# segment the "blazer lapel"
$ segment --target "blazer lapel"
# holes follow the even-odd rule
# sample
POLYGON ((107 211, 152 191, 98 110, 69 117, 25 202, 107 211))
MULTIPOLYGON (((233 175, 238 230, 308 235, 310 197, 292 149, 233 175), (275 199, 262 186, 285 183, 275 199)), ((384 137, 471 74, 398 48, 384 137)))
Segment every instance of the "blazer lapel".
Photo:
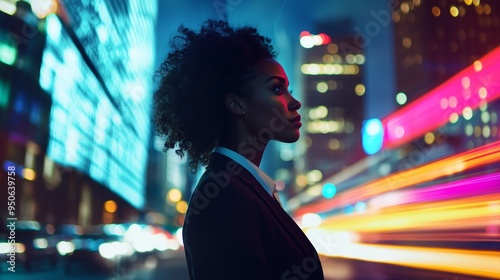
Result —
MULTIPOLYGON (((234 162, 234 164, 241 168, 241 172, 236 176, 243 184, 250 188, 263 203, 273 214, 278 221, 285 230, 297 243, 306 255, 310 254, 310 248, 306 247, 310 242, 292 218, 286 213, 277 200, 264 190, 264 189, 253 175, 238 163, 234 162)), ((212 153, 209 166, 216 167, 223 170, 231 159, 223 155, 216 153, 212 153)))
POLYGON ((262 201, 265 206, 269 208, 270 212, 272 212, 275 217, 288 234, 294 239, 301 248, 306 255, 310 253, 310 248, 309 251, 305 245, 310 243, 302 231, 289 215, 284 210, 278 201, 274 198, 261 187, 259 183, 255 179, 255 183, 247 184, 262 201))

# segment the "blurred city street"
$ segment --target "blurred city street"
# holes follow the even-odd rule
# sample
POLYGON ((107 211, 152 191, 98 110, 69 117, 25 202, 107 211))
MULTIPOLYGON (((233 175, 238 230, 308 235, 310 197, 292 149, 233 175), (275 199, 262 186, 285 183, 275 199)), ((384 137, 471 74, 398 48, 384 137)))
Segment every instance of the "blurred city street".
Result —
MULTIPOLYGON (((1 276, 6 276, 12 280, 28 280, 32 279, 41 280, 63 280, 67 279, 76 280, 162 280, 166 279, 171 280, 189 280, 186 264, 183 250, 171 252, 161 258, 151 258, 138 262, 129 270, 120 274, 114 273, 105 273, 93 271, 89 269, 79 271, 69 274, 64 272, 62 268, 54 269, 50 269, 46 267, 40 267, 35 271, 27 273, 21 269, 13 273, 2 271, 1 276)), ((353 260, 322 257, 322 263, 324 268, 325 280, 424 280, 478 280, 487 278, 472 277, 453 273, 445 273, 441 272, 417 269, 392 265, 386 265, 368 262, 353 260)))
POLYGON ((103 272, 92 270, 92 268, 82 268, 71 273, 66 273, 62 267, 55 269, 51 269, 47 267, 40 267, 32 272, 26 272, 21 268, 14 273, 9 272, 4 269, 1 274, 2 280, 5 275, 6 279, 19 280, 37 279, 38 280, 60 280, 67 279, 84 280, 88 279, 97 280, 116 280, 120 279, 127 280, 150 280, 161 279, 184 280, 189 280, 186 264, 183 250, 173 251, 162 257, 151 257, 136 263, 127 271, 118 273, 114 272, 103 272))

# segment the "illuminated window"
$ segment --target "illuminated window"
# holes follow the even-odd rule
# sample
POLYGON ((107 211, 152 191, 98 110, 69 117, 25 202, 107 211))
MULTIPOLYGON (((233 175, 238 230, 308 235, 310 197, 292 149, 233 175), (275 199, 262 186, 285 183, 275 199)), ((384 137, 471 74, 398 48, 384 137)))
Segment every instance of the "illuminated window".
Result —
POLYGON ((488 95, 488 92, 486 88, 484 87, 480 87, 478 91, 478 95, 481 99, 485 99, 488 95))
POLYGON ((331 55, 324 55, 323 58, 323 62, 326 63, 331 63, 335 62, 333 60, 333 56, 331 55))
POLYGON ((431 145, 433 142, 434 144, 435 137, 434 133, 430 132, 429 132, 424 135, 424 140, 426 144, 431 145))
POLYGON ((474 136, 476 137, 480 137, 481 135, 481 133, 482 131, 480 126, 475 126, 474 129, 474 136))
POLYGON ((396 100, 399 105, 404 105, 407 101, 407 97, 405 93, 401 92, 399 92, 396 96, 396 100))
POLYGON ((496 124, 498 121, 498 116, 496 112, 491 112, 490 115, 490 120, 492 124, 496 124))
POLYGON ((405 2, 401 4, 401 11, 406 14, 409 12, 410 8, 410 7, 408 3, 405 2))
POLYGON ((331 150, 339 150, 341 147, 341 142, 337 139, 333 138, 335 139, 330 139, 328 142, 328 148, 331 150))
POLYGON ((461 81, 462 85, 463 88, 466 89, 470 88, 470 82, 471 84, 470 78, 466 76, 467 77, 463 77, 461 81))
POLYGON ((333 80, 329 80, 328 83, 328 87, 330 90, 334 90, 337 89, 338 85, 338 83, 337 82, 333 80))
POLYGON ((405 48, 410 48, 412 43, 411 39, 407 37, 405 37, 404 39, 403 37, 402 43, 405 48))
POLYGON ((436 7, 436 6, 432 8, 432 14, 437 17, 439 17, 441 12, 439 8, 440 7, 436 7))
POLYGON ((318 107, 310 109, 308 115, 311 120, 323 119, 324 118, 328 115, 328 108, 324 106, 318 106, 318 107))
POLYGON ((456 97, 455 96, 451 96, 448 101, 449 107, 452 108, 456 108, 458 104, 458 101, 456 97))
POLYGON ((489 112, 485 111, 483 112, 481 112, 481 118, 482 122, 486 124, 489 123, 490 119, 490 115, 489 112))
POLYGON ((462 114, 465 120, 468 120, 472 119, 473 115, 473 112, 471 108, 469 107, 465 107, 462 112, 462 114))
POLYGON ((319 82, 316 87, 317 91, 321 93, 324 93, 328 91, 328 84, 325 82, 319 82))
POLYGON ((484 11, 483 10, 483 6, 480 5, 475 7, 476 12, 478 15, 482 15, 484 11))
POLYGON ((358 84, 357 86, 356 84, 355 91, 356 95, 361 96, 363 96, 366 90, 365 86, 362 84, 358 84))
POLYGON ((365 63, 365 56, 361 54, 357 54, 355 57, 355 59, 356 63, 360 65, 365 63))
POLYGON ((486 126, 483 127, 482 134, 484 138, 489 138, 491 135, 491 131, 490 127, 486 125, 486 126))
POLYGON ((466 13, 466 9, 462 6, 459 6, 458 9, 459 15, 462 17, 464 17, 466 13))
POLYGON ((346 62, 350 64, 354 64, 356 61, 356 57, 354 55, 350 54, 348 54, 345 58, 346 62))
POLYGON ((333 54, 337 53, 338 51, 338 46, 335 44, 329 44, 327 47, 328 52, 329 52, 333 54))
POLYGON ((392 18, 394 22, 398 22, 400 21, 400 17, 399 13, 393 13, 392 16, 392 18))
POLYGON ((465 131, 464 131, 467 136, 472 136, 474 132, 474 129, 472 125, 468 124, 467 124, 465 128, 465 131))
POLYGON ((321 171, 316 169, 317 170, 312 170, 308 172, 306 176, 309 183, 312 184, 316 183, 322 180, 323 176, 322 172, 321 171))
POLYGON ((485 15, 490 15, 491 11, 491 6, 489 4, 485 4, 483 7, 483 11, 485 15))

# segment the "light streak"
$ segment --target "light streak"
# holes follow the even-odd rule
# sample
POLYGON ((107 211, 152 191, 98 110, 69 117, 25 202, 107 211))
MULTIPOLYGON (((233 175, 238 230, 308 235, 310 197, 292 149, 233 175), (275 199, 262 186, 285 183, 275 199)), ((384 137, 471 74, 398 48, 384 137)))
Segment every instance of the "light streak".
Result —
POLYGON ((416 167, 412 169, 404 170, 345 191, 337 195, 331 200, 322 199, 313 204, 304 206, 296 211, 294 216, 300 216, 306 213, 318 213, 327 211, 350 204, 365 200, 378 195, 391 191, 408 187, 465 171, 474 168, 500 161, 500 140, 453 156, 416 167))
POLYGON ((393 148, 399 146, 438 128, 444 125, 449 121, 452 114, 459 116, 463 114, 464 109, 468 108, 474 110, 483 102, 489 102, 500 97, 500 47, 489 53, 442 84, 408 105, 384 118, 382 121, 384 129, 384 148, 393 148), (476 67, 481 63, 481 68, 476 67))
POLYGON ((375 262, 392 264, 417 268, 450 272, 498 279, 500 272, 500 253, 494 252, 475 250, 446 249, 440 248, 424 248, 405 246, 372 245, 366 244, 346 244, 333 251, 325 252, 318 250, 320 254, 333 257, 340 257, 375 262))
POLYGON ((474 177, 436 185, 428 187, 411 190, 407 190, 394 193, 395 192, 389 193, 376 197, 369 201, 368 206, 378 208, 410 203, 423 202, 427 202, 460 198, 488 194, 498 193, 500 190, 500 173, 496 173, 494 174, 483 175, 474 177))
POLYGON ((500 193, 430 203, 422 203, 403 205, 392 207, 378 211, 369 211, 365 214, 338 215, 325 219, 321 227, 328 230, 341 231, 366 232, 379 232, 408 230, 413 229, 417 230, 421 229, 432 230, 485 227, 491 224, 497 223, 500 224, 500 193))

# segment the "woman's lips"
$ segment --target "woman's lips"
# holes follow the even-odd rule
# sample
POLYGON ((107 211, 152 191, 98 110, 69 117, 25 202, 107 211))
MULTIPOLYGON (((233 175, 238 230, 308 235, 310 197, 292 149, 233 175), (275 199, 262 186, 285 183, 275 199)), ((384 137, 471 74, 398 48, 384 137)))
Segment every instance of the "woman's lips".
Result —
POLYGON ((301 117, 300 115, 299 115, 295 117, 291 119, 290 118, 290 123, 299 127, 303 126, 302 125, 301 121, 300 123, 301 117))

